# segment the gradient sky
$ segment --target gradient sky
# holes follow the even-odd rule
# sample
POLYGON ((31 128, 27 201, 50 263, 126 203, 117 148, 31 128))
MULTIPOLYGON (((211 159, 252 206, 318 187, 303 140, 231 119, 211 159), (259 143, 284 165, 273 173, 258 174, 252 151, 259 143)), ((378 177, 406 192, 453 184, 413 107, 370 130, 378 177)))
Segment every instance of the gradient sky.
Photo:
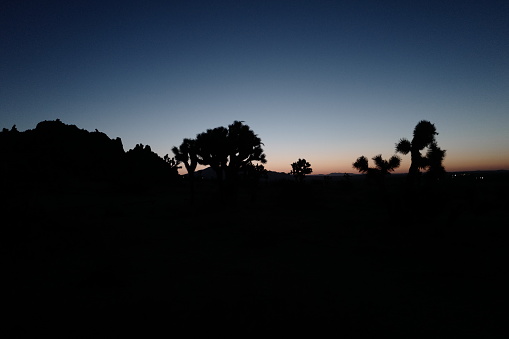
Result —
MULTIPOLYGON (((351 165, 361 154, 370 158, 381 153, 385 159, 394 154, 394 145, 402 137, 411 138, 414 126, 421 120, 429 120, 437 126, 439 146, 447 150, 445 170, 509 169, 509 1, 237 1, 40 1, 2 1, 0 8, 0 128, 16 125, 19 130, 33 129, 39 121, 56 119, 92 131, 97 128, 112 138, 121 137, 126 151, 138 143, 149 144, 161 157, 187 137, 192 138, 207 129, 230 124, 235 120, 245 121, 264 142, 268 169, 289 172, 291 162, 303 157, 310 162, 315 173, 354 172, 351 165)), ((410 157, 406 155, 398 172, 408 171, 410 157)))

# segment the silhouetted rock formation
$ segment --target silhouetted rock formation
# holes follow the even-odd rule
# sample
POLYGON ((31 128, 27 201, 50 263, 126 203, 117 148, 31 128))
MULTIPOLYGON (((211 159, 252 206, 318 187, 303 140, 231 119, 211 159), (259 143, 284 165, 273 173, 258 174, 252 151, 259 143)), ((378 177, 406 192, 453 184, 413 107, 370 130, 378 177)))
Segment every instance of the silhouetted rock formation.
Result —
POLYGON ((67 125, 58 120, 54 121, 45 121, 38 123, 35 129, 19 132, 14 128, 9 131, 4 128, 0 135, 0 155, 2 160, 1 173, 4 180, 20 179, 25 181, 38 180, 45 180, 82 177, 94 179, 105 179, 115 175, 124 155, 121 138, 111 139, 105 134, 99 131, 91 132, 81 129, 74 125, 67 125))
POLYGON ((141 144, 137 144, 134 149, 129 150, 125 155, 125 170, 124 172, 130 180, 136 181, 138 183, 147 184, 166 183, 178 177, 177 167, 169 163, 171 159, 166 156, 164 159, 151 150, 149 145, 144 146, 141 144))
POLYGON ((172 172, 170 166, 166 161, 150 150, 149 146, 144 147, 140 145, 125 154, 121 138, 111 139, 104 133, 98 131, 90 132, 73 125, 66 125, 58 119, 54 121, 43 121, 37 124, 36 129, 19 132, 14 125, 11 130, 4 128, 0 134, 0 174, 4 182, 13 185, 20 183, 64 182, 85 180, 104 181, 132 180, 142 176, 149 176, 153 179, 177 176, 176 169, 172 172))

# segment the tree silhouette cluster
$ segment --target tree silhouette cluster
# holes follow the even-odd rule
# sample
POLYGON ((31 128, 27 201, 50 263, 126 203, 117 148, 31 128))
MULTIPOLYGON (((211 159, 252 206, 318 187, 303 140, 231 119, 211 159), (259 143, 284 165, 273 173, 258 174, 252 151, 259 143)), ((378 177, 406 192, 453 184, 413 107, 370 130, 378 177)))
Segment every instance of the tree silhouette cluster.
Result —
MULTIPOLYGON (((438 134, 434 125, 428 121, 422 120, 415 126, 412 142, 403 137, 396 145, 396 153, 400 153, 405 155, 411 153, 411 164, 408 176, 410 183, 416 182, 420 174, 420 170, 427 170, 428 177, 434 179, 440 178, 446 171, 442 164, 445 156, 445 150, 440 149, 437 144, 434 136, 438 134), (427 151, 424 157, 421 153, 427 147, 427 151)), ((364 156, 359 157, 353 164, 353 168, 357 169, 361 173, 367 174, 368 179, 372 179, 383 186, 384 178, 400 166, 401 160, 400 156, 394 155, 388 160, 384 160, 380 154, 372 158, 375 163, 375 167, 371 168, 368 164, 368 159, 364 156)))
POLYGON ((227 127, 217 127, 206 131, 197 135, 195 139, 184 139, 180 146, 172 148, 176 160, 183 162, 190 178, 194 178, 194 173, 198 164, 209 166, 214 170, 219 181, 227 180, 229 182, 235 182, 240 171, 248 173, 252 173, 253 166, 257 169, 255 172, 259 172, 264 170, 263 165, 266 161, 266 157, 263 152, 261 139, 251 130, 249 126, 245 125, 240 121, 235 121, 227 127), (260 162, 261 164, 253 165, 255 162, 260 162))
MULTIPOLYGON (((58 120, 54 121, 41 121, 35 129, 19 132, 14 125, 10 130, 5 128, 0 133, 0 152, 1 162, 0 173, 3 178, 34 179, 38 180, 59 177, 84 177, 105 180, 122 177, 128 180, 139 180, 156 183, 177 178, 179 165, 183 164, 186 169, 189 181, 193 183, 197 165, 208 166, 214 171, 219 182, 226 182, 233 186, 241 178, 253 182, 267 176, 267 172, 263 165, 266 161, 262 141, 250 128, 241 121, 235 121, 226 127, 217 127, 198 134, 194 139, 185 138, 180 146, 172 148, 174 158, 166 155, 162 158, 151 150, 150 146, 138 144, 131 150, 124 152, 121 138, 111 139, 100 131, 90 132, 79 128, 74 125, 67 125, 58 120)), ((446 152, 438 146, 434 136, 438 134, 434 125, 428 121, 422 120, 415 126, 412 141, 402 137, 396 145, 396 153, 411 155, 411 164, 408 177, 410 182, 416 182, 423 169, 430 180, 439 178, 446 172, 443 163, 446 152)), ((400 166, 401 158, 395 154, 385 161, 380 154, 373 158, 374 167, 369 166, 368 159, 364 156, 359 157, 353 164, 354 168, 376 182, 383 186, 384 178, 400 166)), ((298 182, 303 182, 305 176, 313 172, 310 163, 304 159, 298 159, 292 166, 290 173, 298 182)))

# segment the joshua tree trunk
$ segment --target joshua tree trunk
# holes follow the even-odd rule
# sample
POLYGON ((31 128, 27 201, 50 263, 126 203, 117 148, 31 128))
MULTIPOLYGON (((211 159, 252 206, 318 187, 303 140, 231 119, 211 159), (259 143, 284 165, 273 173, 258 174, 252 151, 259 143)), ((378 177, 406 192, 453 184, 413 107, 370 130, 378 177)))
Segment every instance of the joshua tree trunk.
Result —
POLYGON ((195 183, 194 172, 189 172, 188 175, 189 180, 190 196, 190 203, 191 207, 194 203, 195 201, 195 183))
POLYGON ((413 150, 415 149, 411 150, 411 165, 409 169, 408 178, 408 180, 410 184, 414 184, 416 182, 420 175, 419 164, 421 161, 421 155, 419 150, 413 150))

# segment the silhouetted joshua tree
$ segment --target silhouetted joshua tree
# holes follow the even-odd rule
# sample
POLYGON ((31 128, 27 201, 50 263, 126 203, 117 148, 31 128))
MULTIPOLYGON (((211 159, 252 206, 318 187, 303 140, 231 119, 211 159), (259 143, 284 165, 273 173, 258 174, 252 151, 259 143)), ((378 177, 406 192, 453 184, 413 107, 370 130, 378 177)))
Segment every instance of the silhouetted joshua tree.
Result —
POLYGON ((221 182, 225 174, 229 182, 235 181, 238 173, 241 169, 254 161, 258 161, 262 163, 266 163, 265 155, 263 152, 261 139, 246 125, 239 121, 234 121, 228 128, 220 127, 209 129, 205 132, 198 134, 196 138, 196 152, 199 164, 210 166, 216 173, 217 177, 221 182))
POLYGON ((224 127, 218 127, 213 129, 209 129, 205 132, 198 134, 196 138, 196 148, 198 160, 198 163, 206 166, 210 166, 216 173, 218 180, 222 181, 223 177, 223 173, 228 161, 228 153, 227 140, 228 130, 224 127))
POLYGON ((446 173, 445 169, 443 165, 443 161, 445 157, 446 151, 441 149, 437 146, 436 142, 433 142, 428 149, 426 157, 428 168, 426 175, 432 180, 438 179, 446 173))
POLYGON ((172 150, 175 156, 175 159, 180 162, 183 163, 187 171, 189 180, 193 181, 194 177, 194 173, 196 169, 198 163, 198 159, 196 151, 196 141, 193 139, 189 139, 185 138, 182 143, 179 147, 173 147, 172 150))
POLYGON ((434 125, 428 121, 422 120, 415 126, 413 134, 413 138, 411 142, 407 138, 402 138, 396 145, 396 152, 401 153, 405 155, 409 153, 411 154, 411 164, 408 176, 410 183, 414 182, 420 175, 420 170, 428 168, 428 171, 434 175, 442 171, 446 172, 442 165, 442 162, 445 156, 445 151, 440 149, 436 144, 435 137, 438 134, 434 125), (429 148, 427 154, 423 157, 421 153, 425 148, 429 148))
POLYGON ((179 167, 180 161, 174 157, 170 158, 168 154, 166 154, 163 158, 163 159, 168 166, 168 170, 169 169, 172 176, 173 177, 179 176, 178 175, 178 169, 182 168, 181 167, 180 165, 179 167))
MULTIPOLYGON (((245 125, 240 121, 234 121, 234 123, 228 126, 228 135, 229 161, 226 173, 227 177, 235 179, 240 170, 247 166, 251 166, 253 161, 258 161, 263 164, 267 162, 261 146, 263 145, 260 138, 251 130, 249 126, 245 125)), ((263 169, 259 168, 257 169, 261 170, 263 169)))
POLYGON ((300 159, 299 157, 298 161, 291 164, 292 168, 293 169, 289 172, 295 177, 295 179, 301 183, 302 183, 305 177, 305 175, 313 173, 312 172, 311 164, 304 159, 300 159))
POLYGON ((375 168, 370 168, 368 164, 368 159, 364 156, 359 157, 353 164, 353 168, 357 169, 361 173, 366 173, 368 180, 373 180, 382 186, 384 185, 385 177, 399 167, 401 162, 401 158, 396 155, 392 156, 388 161, 383 159, 381 154, 371 158, 375 163, 375 168))
POLYGON ((190 139, 185 138, 182 143, 179 147, 173 147, 172 150, 175 156, 175 160, 182 162, 187 170, 190 188, 191 203, 195 202, 194 201, 195 190, 194 175, 198 162, 197 150, 196 145, 196 140, 190 139))

